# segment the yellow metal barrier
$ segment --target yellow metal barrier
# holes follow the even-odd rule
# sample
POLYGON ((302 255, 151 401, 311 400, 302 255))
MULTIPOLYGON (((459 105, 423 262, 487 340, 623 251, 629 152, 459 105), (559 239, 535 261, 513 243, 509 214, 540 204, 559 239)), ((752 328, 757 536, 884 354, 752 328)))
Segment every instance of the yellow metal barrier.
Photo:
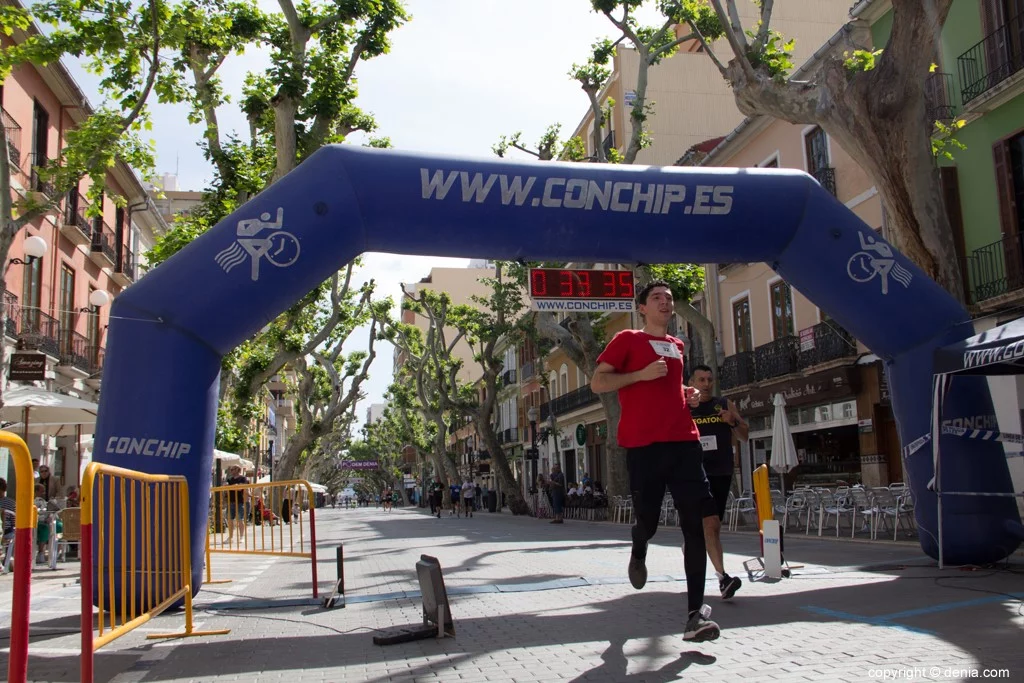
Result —
POLYGON ((210 553, 226 553, 310 558, 313 598, 318 596, 317 580, 315 498, 311 485, 306 480, 290 480, 270 483, 220 486, 211 488, 211 507, 206 545, 206 583, 213 583, 210 553))
POLYGON ((753 478, 754 496, 758 519, 758 530, 763 531, 763 521, 774 519, 774 513, 770 490, 769 479, 769 471, 767 465, 760 465, 753 471, 753 478))
POLYGON ((10 450, 14 466, 16 482, 15 501, 15 535, 10 552, 14 552, 14 569, 8 669, 8 683, 23 683, 27 680, 29 624, 32 562, 35 554, 34 541, 38 517, 38 512, 34 504, 34 479, 30 452, 24 441, 13 433, 0 431, 0 447, 10 450))
POLYGON ((178 633, 147 635, 148 639, 227 634, 229 630, 195 631, 193 626, 188 485, 185 477, 147 474, 94 462, 88 465, 83 476, 81 497, 81 626, 82 642, 81 681, 92 683, 94 654, 97 649, 142 625, 180 601, 185 601, 185 631, 178 633), (93 604, 98 605, 97 633, 93 633, 93 604))

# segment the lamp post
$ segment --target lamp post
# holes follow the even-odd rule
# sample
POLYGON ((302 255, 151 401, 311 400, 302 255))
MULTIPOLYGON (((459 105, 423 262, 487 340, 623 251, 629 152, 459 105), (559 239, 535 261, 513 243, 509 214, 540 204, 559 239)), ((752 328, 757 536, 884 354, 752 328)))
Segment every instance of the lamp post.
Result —
MULTIPOLYGON (((537 461, 539 457, 539 453, 537 447, 537 425, 538 411, 536 406, 532 406, 527 410, 527 415, 531 430, 531 447, 528 453, 528 459, 531 461, 529 490, 534 495, 534 510, 536 515, 537 504, 536 497, 537 461)), ((526 474, 526 468, 524 462, 524 479, 526 474)))

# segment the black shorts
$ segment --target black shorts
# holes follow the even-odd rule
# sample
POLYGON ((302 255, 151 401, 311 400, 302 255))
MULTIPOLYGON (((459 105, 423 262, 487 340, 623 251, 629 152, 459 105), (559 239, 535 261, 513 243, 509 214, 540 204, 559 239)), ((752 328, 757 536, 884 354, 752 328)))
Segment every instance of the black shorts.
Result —
POLYGON ((666 488, 671 494, 676 508, 682 513, 697 514, 701 517, 711 517, 717 513, 703 466, 700 441, 654 443, 648 446, 627 449, 627 466, 634 505, 638 515, 641 507, 651 514, 659 513, 666 488))
POLYGON ((724 519, 727 501, 732 484, 733 477, 730 475, 708 475, 711 494, 715 502, 719 518, 724 519))

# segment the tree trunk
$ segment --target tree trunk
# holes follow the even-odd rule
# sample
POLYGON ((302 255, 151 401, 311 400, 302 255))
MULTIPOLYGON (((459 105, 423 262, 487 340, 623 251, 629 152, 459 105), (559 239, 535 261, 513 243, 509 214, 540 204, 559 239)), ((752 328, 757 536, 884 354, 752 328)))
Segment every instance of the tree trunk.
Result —
POLYGON ((608 475, 604 484, 609 496, 619 495, 624 496, 630 494, 628 474, 626 463, 626 450, 618 445, 617 435, 621 414, 621 408, 616 392, 610 392, 599 395, 605 411, 608 427, 607 451, 608 457, 608 475))
POLYGON ((515 515, 526 515, 530 514, 529 508, 513 475, 508 461, 503 450, 498 442, 493 430, 488 423, 482 423, 480 419, 474 420, 477 433, 483 440, 490 454, 500 486, 501 493, 505 495, 509 510, 515 515))

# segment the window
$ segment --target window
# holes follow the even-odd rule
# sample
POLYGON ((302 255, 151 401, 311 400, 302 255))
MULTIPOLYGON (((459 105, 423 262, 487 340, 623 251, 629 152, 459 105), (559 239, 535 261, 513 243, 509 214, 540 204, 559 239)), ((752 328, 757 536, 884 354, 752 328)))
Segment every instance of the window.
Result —
POLYGON ((97 200, 97 204, 100 209, 100 215, 93 218, 92 228, 94 237, 95 240, 97 235, 98 236, 102 234, 103 226, 103 217, 102 213, 104 196, 102 194, 97 200))
POLYGON ((564 395, 568 393, 568 369, 566 364, 563 364, 559 371, 560 394, 564 395))
POLYGON ((1015 284, 1019 283, 1024 273, 1024 255, 1019 235, 1024 234, 1024 132, 999 141, 993 147, 994 166, 999 204, 999 215, 1005 253, 1006 269, 1009 280, 1015 284))
POLYGON ((123 262, 124 244, 124 228, 126 213, 124 207, 117 207, 115 211, 115 226, 114 231, 116 255, 116 270, 121 273, 124 266, 123 262))
POLYGON ((41 291, 42 285, 42 258, 31 259, 31 264, 23 265, 23 303, 22 307, 23 315, 22 325, 29 328, 24 331, 34 333, 38 332, 40 317, 41 291))
POLYGON ((74 270, 65 263, 61 265, 60 284, 60 310, 59 314, 61 337, 61 348, 64 353, 70 353, 71 347, 72 333, 75 327, 74 320, 75 307, 74 300, 75 278, 74 270))
POLYGON ((807 168, 808 173, 817 178, 822 170, 830 167, 827 138, 825 133, 820 126, 816 126, 806 133, 804 139, 807 168))
POLYGON ((558 389, 558 378, 556 373, 552 371, 549 376, 549 398, 553 399, 559 396, 558 389))
POLYGON ((737 353, 743 353, 753 351, 750 311, 749 298, 746 297, 733 303, 733 320, 735 351, 737 353))
POLYGON ((768 160, 760 164, 760 168, 779 168, 779 158, 778 153, 768 160))
POLYGON ((770 295, 772 307, 772 321, 773 339, 779 339, 786 336, 794 336, 794 320, 791 287, 785 282, 781 280, 770 285, 770 295))

